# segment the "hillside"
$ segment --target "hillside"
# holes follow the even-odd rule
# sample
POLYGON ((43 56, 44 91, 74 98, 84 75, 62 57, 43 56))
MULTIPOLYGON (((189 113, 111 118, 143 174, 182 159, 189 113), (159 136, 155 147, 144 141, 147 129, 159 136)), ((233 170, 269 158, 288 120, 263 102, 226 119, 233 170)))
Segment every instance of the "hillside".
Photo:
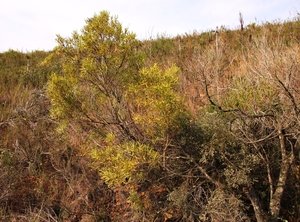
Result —
POLYGON ((0 221, 188 221, 300 221, 300 146, 299 142, 300 124, 300 18, 284 22, 249 25, 238 30, 221 29, 171 38, 163 37, 142 41, 137 40, 134 34, 123 28, 116 18, 112 17, 106 11, 88 19, 81 33, 75 33, 69 38, 57 37, 57 47, 50 52, 39 51, 24 53, 11 50, 0 55, 0 221))

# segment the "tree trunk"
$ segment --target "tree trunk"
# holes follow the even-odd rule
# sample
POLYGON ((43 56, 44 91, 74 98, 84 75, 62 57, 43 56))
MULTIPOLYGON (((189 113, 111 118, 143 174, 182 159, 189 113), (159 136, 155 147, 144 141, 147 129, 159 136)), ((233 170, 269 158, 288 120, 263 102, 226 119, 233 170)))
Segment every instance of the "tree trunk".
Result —
POLYGON ((261 205, 260 201, 255 192, 251 187, 250 191, 247 191, 246 194, 250 201, 251 201, 252 207, 253 207, 256 219, 257 222, 264 222, 268 221, 269 217, 268 216, 263 209, 261 205))
POLYGON ((288 155, 287 153, 285 141, 285 136, 283 131, 281 127, 278 132, 279 133, 279 137, 281 156, 281 160, 279 176, 276 188, 275 187, 274 192, 271 199, 270 200, 270 207, 269 205, 271 215, 274 219, 278 217, 280 212, 280 205, 285 186, 286 186, 287 177, 288 175, 288 171, 293 160, 293 154, 288 155))

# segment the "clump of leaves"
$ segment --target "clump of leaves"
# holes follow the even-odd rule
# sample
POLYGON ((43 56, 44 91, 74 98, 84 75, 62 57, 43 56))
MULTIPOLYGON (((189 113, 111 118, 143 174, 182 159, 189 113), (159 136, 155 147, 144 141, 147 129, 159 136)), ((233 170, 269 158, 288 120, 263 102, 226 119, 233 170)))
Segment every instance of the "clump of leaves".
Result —
POLYGON ((148 137, 160 138, 164 136, 165 132, 173 121, 182 110, 182 105, 180 96, 176 91, 178 84, 178 75, 179 69, 175 65, 165 70, 160 69, 156 64, 151 67, 142 69, 136 83, 130 85, 127 95, 132 104, 135 109, 133 113, 133 119, 145 132, 148 137))
POLYGON ((150 167, 154 167, 158 163, 160 155, 153 148, 148 145, 143 144, 136 142, 126 142, 119 144, 115 143, 112 134, 108 134, 106 142, 108 142, 106 146, 92 149, 90 154, 94 162, 94 166, 98 169, 102 178, 108 185, 112 187, 116 187, 128 183, 137 182, 142 180, 144 171, 147 171, 150 167))

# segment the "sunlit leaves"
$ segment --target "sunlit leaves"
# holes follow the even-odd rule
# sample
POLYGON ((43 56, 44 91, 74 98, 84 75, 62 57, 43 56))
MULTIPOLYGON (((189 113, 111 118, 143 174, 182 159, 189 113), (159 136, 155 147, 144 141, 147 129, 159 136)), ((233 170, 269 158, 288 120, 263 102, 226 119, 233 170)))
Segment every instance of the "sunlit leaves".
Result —
POLYGON ((182 105, 180 97, 176 91, 176 87, 178 86, 178 72, 179 70, 175 65, 165 70, 160 69, 157 65, 151 67, 142 69, 140 72, 137 83, 130 85, 127 96, 130 98, 132 103, 135 108, 133 115, 134 120, 144 129, 147 135, 155 136, 162 136, 170 124, 174 119, 178 113, 182 112, 182 105))
POLYGON ((143 178, 143 171, 147 170, 151 165, 152 167, 158 162, 159 158, 159 154, 150 147, 150 146, 138 143, 132 142, 128 142, 120 144, 110 144, 107 146, 101 148, 92 149, 91 156, 95 162, 95 166, 100 172, 101 176, 108 185, 113 186, 118 186, 123 183, 130 182, 137 182, 143 178), (139 165, 143 163, 144 169, 138 169, 139 165))
POLYGON ((71 114, 73 110, 75 105, 77 102, 75 88, 75 84, 76 80, 73 78, 67 78, 59 76, 55 74, 53 74, 48 83, 48 94, 50 97, 52 105, 51 112, 52 116, 58 118, 65 118, 66 116, 71 114))
POLYGON ((279 101, 278 93, 275 88, 272 84, 272 82, 267 82, 267 80, 261 78, 251 79, 243 77, 235 78, 232 83, 232 87, 228 91, 226 96, 224 100, 225 105, 230 108, 238 108, 253 113, 260 111, 267 111, 273 108, 279 101))

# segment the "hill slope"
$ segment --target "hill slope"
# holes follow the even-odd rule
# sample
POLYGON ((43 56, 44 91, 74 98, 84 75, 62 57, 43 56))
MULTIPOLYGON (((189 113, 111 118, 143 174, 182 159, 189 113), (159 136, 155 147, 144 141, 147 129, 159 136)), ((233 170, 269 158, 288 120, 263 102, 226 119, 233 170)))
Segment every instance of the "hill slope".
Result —
POLYGON ((84 28, 85 32, 74 34, 70 39, 58 38, 58 46, 51 52, 40 52, 24 53, 11 51, 0 54, 0 220, 35 221, 261 221, 281 220, 296 221, 300 218, 300 148, 299 143, 300 121, 299 87, 300 79, 300 23, 298 19, 282 23, 252 24, 241 30, 228 30, 224 28, 214 31, 171 38, 161 38, 139 42, 132 33, 123 29, 120 23, 105 11, 89 20, 84 28))

